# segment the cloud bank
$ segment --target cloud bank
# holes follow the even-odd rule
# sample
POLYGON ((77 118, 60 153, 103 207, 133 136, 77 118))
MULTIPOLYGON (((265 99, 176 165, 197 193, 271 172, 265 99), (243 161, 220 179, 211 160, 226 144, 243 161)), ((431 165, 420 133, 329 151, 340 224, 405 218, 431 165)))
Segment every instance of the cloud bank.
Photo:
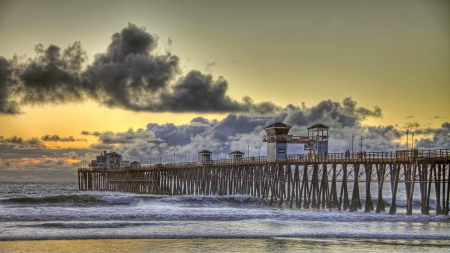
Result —
POLYGON ((236 101, 227 95, 228 83, 222 76, 214 80, 211 75, 202 73, 197 70, 192 70, 185 74, 181 73, 179 57, 168 52, 158 53, 158 38, 148 32, 142 27, 129 23, 127 27, 112 35, 110 44, 104 53, 96 54, 93 63, 83 70, 82 66, 87 59, 87 53, 83 50, 80 42, 75 42, 63 50, 55 45, 50 45, 46 48, 41 44, 35 45, 36 57, 27 59, 17 56, 12 59, 8 60, 0 56, 0 114, 13 115, 21 113, 20 105, 61 104, 83 102, 90 99, 110 108, 120 108, 133 111, 164 112, 217 112, 272 114, 279 112, 282 108, 270 102, 255 103, 250 97, 244 97, 242 101, 236 101))
MULTIPOLYGON (((267 152, 266 143, 262 143, 262 135, 265 134, 264 127, 277 121, 281 121, 292 126, 290 133, 294 135, 307 135, 306 128, 312 124, 319 122, 329 125, 329 153, 341 153, 352 148, 352 133, 356 137, 354 141, 354 151, 357 152, 361 149, 368 152, 391 151, 406 148, 406 128, 394 126, 367 126, 360 123, 367 117, 381 117, 381 109, 377 107, 370 109, 358 107, 356 101, 348 97, 341 102, 325 100, 311 107, 304 105, 297 107, 290 105, 276 115, 270 116, 254 116, 230 113, 223 120, 209 120, 202 117, 193 118, 187 125, 176 125, 172 123, 160 124, 150 123, 144 128, 132 129, 122 132, 84 130, 77 134, 97 138, 97 142, 84 149, 50 149, 44 144, 49 141, 78 141, 71 136, 63 137, 56 135, 47 135, 40 138, 25 139, 15 136, 7 138, 0 135, 0 153, 4 155, 0 158, 1 181, 76 181, 76 169, 81 164, 86 165, 104 150, 119 152, 128 160, 146 163, 159 163, 195 161, 197 152, 207 149, 213 152, 213 159, 225 159, 231 151, 239 150, 251 156, 265 156, 267 152), (363 137, 362 147, 359 137, 363 137)), ((414 147, 422 149, 450 149, 450 122, 444 122, 440 127, 434 128, 413 124, 414 128, 408 130, 416 132, 415 140, 409 135, 409 148, 414 142, 414 147)))

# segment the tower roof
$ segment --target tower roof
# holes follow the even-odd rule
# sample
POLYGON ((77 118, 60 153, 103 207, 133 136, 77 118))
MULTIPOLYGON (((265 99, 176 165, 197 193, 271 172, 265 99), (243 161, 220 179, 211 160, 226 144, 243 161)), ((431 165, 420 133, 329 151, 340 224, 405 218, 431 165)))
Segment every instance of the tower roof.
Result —
POLYGON ((291 129, 292 127, 288 125, 281 122, 276 122, 266 127, 265 128, 265 129, 270 128, 286 128, 291 129))
POLYGON ((287 135, 292 127, 281 122, 276 122, 272 124, 264 128, 264 129, 269 136, 269 134, 282 135, 287 135))
POLYGON ((313 125, 308 127, 307 129, 308 131, 313 130, 313 131, 316 130, 318 131, 327 130, 329 129, 329 127, 321 123, 316 123, 313 125))

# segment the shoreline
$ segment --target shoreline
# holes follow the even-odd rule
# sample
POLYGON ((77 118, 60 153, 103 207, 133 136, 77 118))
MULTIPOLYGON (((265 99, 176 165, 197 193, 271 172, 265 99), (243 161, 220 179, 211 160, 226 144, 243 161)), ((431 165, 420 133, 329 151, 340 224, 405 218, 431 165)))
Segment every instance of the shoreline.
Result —
POLYGON ((154 238, 156 239, 79 239, 49 240, 26 240, 0 241, 0 252, 35 252, 46 251, 69 252, 101 252, 105 251, 144 252, 185 252, 189 251, 216 252, 241 252, 245 251, 262 252, 272 251, 295 252, 300 250, 317 251, 337 251, 358 252, 384 252, 387 250, 405 252, 418 252, 424 250, 450 251, 450 240, 445 240, 445 243, 440 243, 439 240, 431 240, 429 244, 423 244, 423 240, 395 240, 377 241, 374 237, 370 240, 357 240, 349 238, 345 239, 302 238, 284 237, 274 237, 272 238, 232 238, 202 238, 180 239, 154 238))

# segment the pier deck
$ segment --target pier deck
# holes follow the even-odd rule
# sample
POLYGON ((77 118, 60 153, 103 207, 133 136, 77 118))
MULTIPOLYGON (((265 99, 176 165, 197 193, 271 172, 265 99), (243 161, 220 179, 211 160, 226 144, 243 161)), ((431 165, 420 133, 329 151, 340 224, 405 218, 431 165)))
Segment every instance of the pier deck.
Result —
POLYGON ((361 196, 365 196, 364 211, 385 212, 385 205, 383 191, 390 191, 391 204, 389 210, 390 215, 396 213, 400 187, 405 192, 400 195, 406 203, 406 214, 412 214, 414 190, 419 191, 422 214, 429 214, 431 209, 430 200, 436 203, 435 210, 437 215, 449 213, 450 181, 450 150, 441 149, 439 150, 417 150, 386 152, 335 153, 315 155, 288 155, 287 159, 282 161, 268 161, 266 157, 252 157, 239 159, 213 160, 202 163, 194 162, 170 164, 158 164, 143 166, 139 168, 101 169, 79 168, 78 173, 79 189, 85 191, 118 191, 151 194, 184 195, 247 195, 268 200, 270 205, 276 204, 299 208, 329 209, 333 208, 354 211, 362 208, 361 196), (377 190, 377 196, 371 197, 374 186, 377 190))

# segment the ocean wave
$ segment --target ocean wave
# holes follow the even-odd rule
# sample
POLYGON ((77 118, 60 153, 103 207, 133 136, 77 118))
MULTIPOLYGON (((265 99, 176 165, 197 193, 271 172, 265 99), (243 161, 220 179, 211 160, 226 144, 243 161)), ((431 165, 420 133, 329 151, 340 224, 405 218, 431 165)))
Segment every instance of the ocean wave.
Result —
POLYGON ((397 214, 391 216, 386 212, 382 213, 366 212, 362 210, 355 212, 350 212, 347 210, 335 210, 291 209, 275 207, 263 208, 207 207, 189 207, 126 205, 107 205, 88 208, 73 207, 69 208, 53 207, 9 208, 0 208, 0 221, 73 221, 77 220, 86 221, 175 221, 228 221, 251 220, 283 220, 288 222, 293 221, 323 221, 346 222, 371 222, 375 221, 392 222, 424 222, 435 221, 450 222, 449 216, 429 215, 424 215, 420 214, 420 210, 414 210, 413 215, 406 215, 404 210, 397 210, 397 214))
POLYGON ((6 205, 10 207, 37 206, 59 206, 68 207, 79 206, 81 207, 86 206, 109 205, 128 205, 137 203, 139 200, 132 196, 123 195, 115 196, 92 195, 86 194, 78 194, 74 195, 62 195, 39 197, 20 197, 4 199, 0 199, 0 205, 6 205))
POLYGON ((239 208, 268 207, 268 201, 264 199, 260 199, 255 197, 241 195, 219 196, 188 195, 168 196, 144 196, 139 197, 142 204, 155 205, 168 205, 178 207, 232 207, 239 208))

